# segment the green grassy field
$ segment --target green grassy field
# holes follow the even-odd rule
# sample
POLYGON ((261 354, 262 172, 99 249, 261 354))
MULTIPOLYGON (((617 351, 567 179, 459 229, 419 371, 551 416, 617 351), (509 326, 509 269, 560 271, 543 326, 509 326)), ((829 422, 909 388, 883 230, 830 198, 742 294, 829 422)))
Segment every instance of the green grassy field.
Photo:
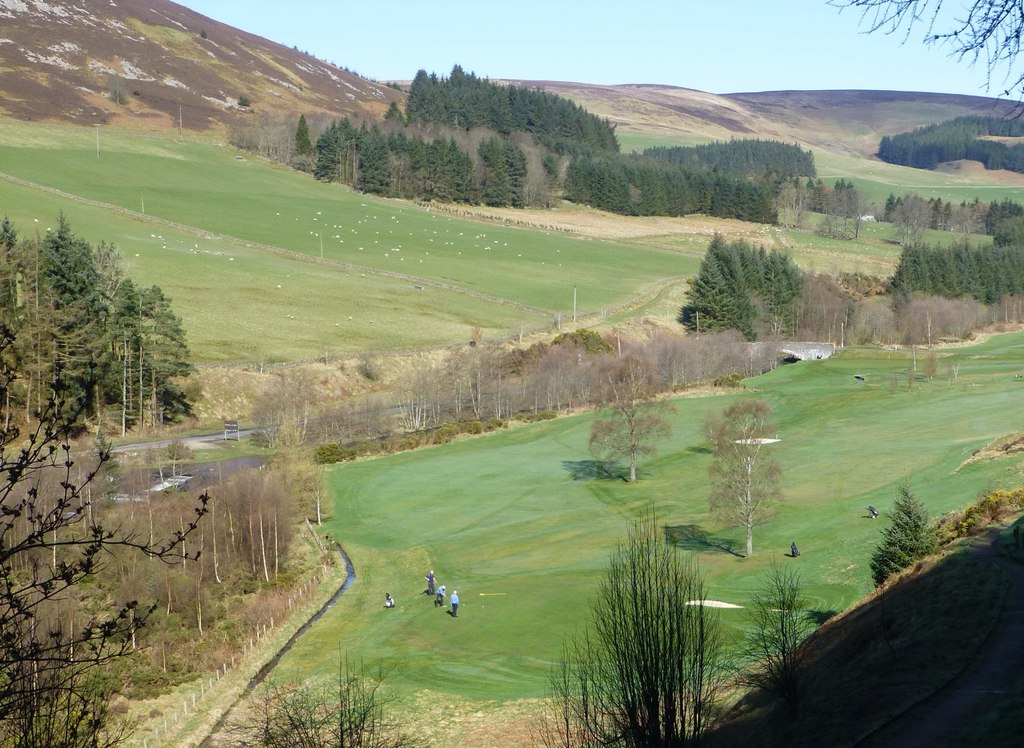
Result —
POLYGON ((883 204, 889 194, 901 195, 913 192, 926 199, 936 197, 957 204, 977 198, 984 202, 1008 199, 1024 203, 1024 177, 1017 175, 1014 184, 1000 184, 981 170, 961 174, 910 168, 862 158, 818 150, 814 153, 817 170, 820 177, 828 183, 844 176, 851 179, 865 201, 883 204))
MULTIPOLYGON (((587 443, 592 415, 568 417, 445 446, 337 467, 330 472, 336 511, 325 529, 344 544, 357 568, 358 582, 282 662, 278 678, 330 672, 342 650, 390 670, 389 686, 401 700, 425 689, 468 698, 503 700, 543 695, 549 664, 557 658, 563 637, 587 624, 587 602, 613 545, 645 507, 653 506, 662 524, 679 527, 683 547, 697 555, 707 578, 710 598, 742 605, 748 603, 762 573, 772 561, 799 565, 812 607, 824 614, 839 612, 871 589, 867 563, 899 484, 906 481, 935 516, 971 502, 982 489, 1019 483, 1018 467, 1008 462, 961 464, 989 440, 1017 430, 1024 334, 1011 334, 972 347, 943 352, 937 378, 907 384, 908 353, 849 349, 834 359, 788 366, 749 381, 742 395, 677 399, 673 436, 662 445, 660 457, 643 464, 638 484, 593 478, 587 443), (722 547, 741 548, 741 530, 722 526, 707 511, 709 455, 701 433, 706 412, 724 407, 731 397, 757 395, 772 404, 781 441, 774 450, 784 473, 784 501, 773 518, 755 531, 755 557, 743 560, 722 547), (458 620, 452 620, 423 595, 422 575, 430 568, 463 598, 458 620), (398 609, 387 611, 380 606, 386 591, 396 596, 398 609), (803 550, 799 560, 784 558, 792 540, 803 550), (882 520, 867 519, 867 504, 881 508, 882 520), (960 365, 955 381, 950 366, 960 365)), ((744 610, 725 610, 722 617, 734 635, 747 625, 744 610)))
POLYGON ((408 203, 377 199, 316 181, 307 175, 239 156, 235 150, 205 143, 101 131, 98 157, 94 131, 0 122, 0 161, 4 173, 96 203, 89 204, 29 186, 0 181, 0 207, 23 233, 55 225, 58 211, 64 210, 76 232, 93 242, 105 240, 118 244, 142 282, 159 284, 177 304, 201 360, 256 359, 262 347, 275 358, 293 358, 297 348, 309 358, 328 352, 392 348, 465 340, 474 324, 493 334, 536 328, 572 312, 575 286, 579 313, 599 312, 627 300, 658 279, 695 272, 698 260, 669 251, 461 220, 408 203), (180 226, 147 223, 142 213, 180 226), (266 247, 286 249, 289 255, 273 254, 266 247), (351 314, 354 330, 341 331, 351 314))
MULTIPOLYGON (((565 232, 548 232, 461 220, 416 204, 378 199, 314 181, 310 176, 241 156, 236 150, 211 143, 100 130, 98 156, 95 130, 0 121, 0 170, 27 183, 0 179, 0 213, 11 217, 21 234, 44 233, 63 210, 76 233, 94 243, 107 240, 120 248, 131 276, 141 283, 161 285, 183 318, 195 360, 210 363, 260 363, 339 356, 365 351, 407 349, 466 341, 475 326, 489 339, 550 327, 571 314, 575 287, 578 313, 601 315, 663 279, 695 274, 707 239, 706 231, 641 237, 626 243, 587 239, 565 232)), ((772 242, 807 269, 888 275, 898 255, 890 226, 864 224, 861 242, 830 240, 804 231, 772 232, 772 242)), ((865 194, 880 198, 904 188, 954 199, 1010 197, 1024 201, 1024 191, 943 175, 819 153, 819 171, 853 177, 865 194)), ((622 133, 625 147, 642 144, 632 134, 622 133)), ((658 141, 656 136, 644 136, 643 145, 658 141)))

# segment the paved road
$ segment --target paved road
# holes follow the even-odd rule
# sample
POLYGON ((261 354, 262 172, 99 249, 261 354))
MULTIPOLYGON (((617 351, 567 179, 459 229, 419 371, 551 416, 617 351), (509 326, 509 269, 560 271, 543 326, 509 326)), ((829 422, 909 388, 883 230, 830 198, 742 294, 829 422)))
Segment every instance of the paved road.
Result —
MULTIPOLYGON (((180 442, 191 449, 200 448, 205 444, 224 441, 224 431, 201 435, 185 436, 114 446, 111 451, 115 453, 128 453, 153 449, 165 449, 173 443, 180 442)), ((238 431, 238 439, 245 438, 257 433, 258 429, 242 429, 238 431)))

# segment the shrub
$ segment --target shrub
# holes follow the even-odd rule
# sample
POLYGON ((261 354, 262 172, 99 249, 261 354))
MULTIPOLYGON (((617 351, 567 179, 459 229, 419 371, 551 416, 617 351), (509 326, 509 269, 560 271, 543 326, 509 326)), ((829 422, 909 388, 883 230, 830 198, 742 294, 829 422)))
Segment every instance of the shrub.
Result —
POLYGON ((378 362, 373 358, 368 356, 361 359, 358 365, 358 371, 365 379, 371 382, 378 382, 382 377, 382 373, 378 362))
POLYGON ((399 439, 395 445, 395 451, 411 451, 422 445, 422 440, 420 435, 414 433, 399 439))
POLYGON ((454 424, 444 424, 433 433, 437 444, 442 444, 448 443, 454 440, 456 436, 460 433, 458 427, 454 424))
POLYGON ((513 420, 518 422, 531 423, 540 421, 551 420, 557 418, 557 413, 553 410, 547 409, 534 413, 518 413, 513 416, 513 420))
POLYGON ((314 453, 314 460, 319 464, 330 464, 353 460, 362 455, 370 454, 374 448, 370 442, 359 442, 355 444, 344 446, 333 442, 318 446, 314 453))
POLYGON ((739 387, 743 376, 740 372, 732 372, 731 374, 715 377, 712 381, 712 385, 716 387, 732 388, 739 387))
POLYGON ((613 350, 612 346, 608 343, 596 332, 589 329, 581 328, 581 329, 561 334, 554 339, 551 344, 552 346, 565 345, 572 345, 583 349, 588 353, 599 353, 610 352, 613 350))
POLYGON ((1011 491, 999 490, 988 493, 962 511, 945 515, 938 523, 938 534, 940 542, 947 543, 972 534, 976 531, 993 523, 1000 521, 1024 507, 1024 487, 1011 491))
POLYGON ((240 107, 247 108, 251 107, 251 102, 250 98, 246 95, 243 94, 238 97, 238 106, 240 107))

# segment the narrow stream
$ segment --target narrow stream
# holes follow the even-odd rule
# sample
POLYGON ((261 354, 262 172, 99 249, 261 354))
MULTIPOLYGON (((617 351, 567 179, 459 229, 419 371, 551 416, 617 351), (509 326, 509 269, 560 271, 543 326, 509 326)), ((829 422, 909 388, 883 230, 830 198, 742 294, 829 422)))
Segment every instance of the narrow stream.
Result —
POLYGON ((211 748, 218 732, 222 729, 234 707, 249 695, 255 688, 259 686, 279 663, 280 659, 289 651, 299 638, 309 630, 340 598, 356 580, 355 569, 343 548, 337 541, 333 541, 335 547, 344 561, 346 568, 346 578, 344 582, 331 598, 298 629, 272 658, 265 663, 249 682, 234 704, 228 707, 209 733, 199 745, 199 748, 211 748))

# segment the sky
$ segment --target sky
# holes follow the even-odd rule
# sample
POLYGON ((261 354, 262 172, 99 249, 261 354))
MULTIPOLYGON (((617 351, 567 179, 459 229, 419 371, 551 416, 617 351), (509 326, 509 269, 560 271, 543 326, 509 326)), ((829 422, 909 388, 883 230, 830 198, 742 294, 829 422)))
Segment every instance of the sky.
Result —
POLYGON ((988 84, 984 62, 974 66, 951 57, 949 48, 924 43, 925 28, 891 34, 867 32, 867 23, 855 9, 840 11, 823 0, 630 0, 614 3, 603 0, 517 0, 510 2, 451 0, 385 0, 382 4, 365 0, 177 0, 182 4, 210 18, 306 52, 378 82, 410 80, 420 68, 446 76, 455 64, 482 77, 497 79, 550 80, 603 84, 639 83, 672 85, 716 93, 781 90, 870 89, 999 96, 1007 86, 1001 73, 988 84))

